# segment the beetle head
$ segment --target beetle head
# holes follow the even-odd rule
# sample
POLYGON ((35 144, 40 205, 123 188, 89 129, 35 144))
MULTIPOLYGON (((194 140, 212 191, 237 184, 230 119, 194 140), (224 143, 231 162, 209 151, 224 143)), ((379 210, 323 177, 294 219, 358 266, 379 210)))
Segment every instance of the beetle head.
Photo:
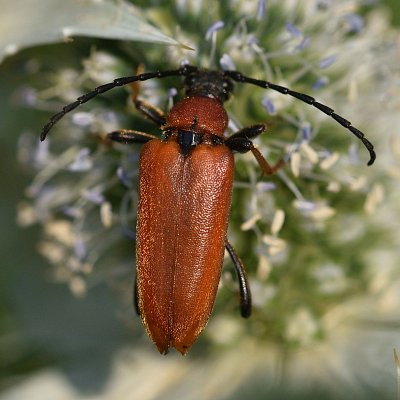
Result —
POLYGON ((222 103, 227 101, 233 89, 233 84, 231 80, 223 75, 220 71, 210 70, 195 70, 187 75, 184 82, 185 86, 185 94, 190 97, 195 96, 209 97, 217 99, 222 103))

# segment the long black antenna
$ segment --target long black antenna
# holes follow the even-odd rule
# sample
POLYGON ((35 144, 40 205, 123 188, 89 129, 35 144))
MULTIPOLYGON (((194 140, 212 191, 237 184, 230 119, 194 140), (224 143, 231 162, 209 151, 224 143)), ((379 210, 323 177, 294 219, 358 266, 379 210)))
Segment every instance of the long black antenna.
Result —
MULTIPOLYGON (((337 114, 329 107, 316 101, 316 99, 308 95, 294 91, 288 88, 274 84, 270 82, 256 79, 248 77, 237 71, 231 70, 226 70, 221 73, 222 77, 227 77, 237 82, 251 84, 266 89, 271 89, 285 95, 289 95, 317 108, 319 110, 331 117, 342 126, 348 130, 360 140, 369 152, 371 158, 366 165, 372 165, 376 158, 374 147, 370 141, 365 136, 363 132, 352 126, 351 122, 337 114)), ((41 142, 45 140, 49 132, 56 123, 68 113, 95 97, 116 87, 123 86, 136 81, 143 81, 155 78, 163 78, 171 76, 187 76, 192 73, 200 71, 196 66, 185 65, 178 69, 145 73, 137 75, 119 78, 115 79, 113 82, 102 85, 90 92, 78 97, 76 101, 67 105, 59 112, 51 117, 49 121, 43 128, 40 137, 41 142)))
POLYGON ((289 95, 315 107, 332 118, 358 138, 364 144, 370 155, 370 159, 367 164, 369 166, 373 164, 376 158, 373 144, 368 140, 366 138, 363 132, 362 132, 350 124, 352 123, 334 112, 334 110, 323 104, 318 102, 312 97, 308 95, 291 90, 285 87, 274 84, 267 81, 259 80, 245 76, 238 71, 230 70, 226 70, 223 74, 237 82, 251 84, 267 89, 271 89, 285 95, 289 95))
POLYGON ((192 66, 187 65, 175 70, 158 71, 154 72, 144 73, 134 76, 123 77, 115 79, 113 82, 105 84, 95 88, 94 90, 79 97, 78 97, 76 101, 63 107, 61 111, 51 117, 48 123, 43 128, 41 132, 40 139, 43 142, 46 138, 48 133, 57 122, 67 114, 82 104, 86 103, 93 98, 118 86, 123 86, 136 81, 143 81, 155 78, 163 78, 171 76, 185 76, 198 70, 198 68, 192 66))

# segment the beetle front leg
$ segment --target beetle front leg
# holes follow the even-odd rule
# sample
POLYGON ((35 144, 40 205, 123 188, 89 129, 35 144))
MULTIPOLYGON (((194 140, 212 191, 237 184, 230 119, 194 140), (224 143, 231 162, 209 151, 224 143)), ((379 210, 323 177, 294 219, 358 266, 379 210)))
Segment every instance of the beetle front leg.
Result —
POLYGON ((240 299, 240 304, 241 316, 244 318, 248 318, 251 314, 251 307, 252 309, 251 300, 251 293, 244 265, 231 244, 226 238, 225 240, 225 246, 233 262, 238 279, 239 283, 240 299))
POLYGON ((136 108, 148 119, 155 123, 158 127, 162 127, 166 123, 166 119, 164 114, 160 109, 149 103, 143 100, 134 99, 134 103, 136 108))
POLYGON ((109 140, 121 143, 126 144, 145 143, 153 139, 157 138, 156 136, 143 132, 132 130, 125 129, 121 129, 107 134, 107 137, 109 140))
POLYGON ((256 159, 262 170, 265 175, 271 175, 281 168, 285 163, 283 159, 279 160, 275 165, 271 166, 264 157, 261 153, 254 145, 251 140, 259 135, 264 132, 266 128, 264 124, 259 124, 248 127, 242 129, 228 138, 225 143, 232 151, 236 151, 241 153, 245 153, 251 151, 256 159))
POLYGON ((258 136, 263 133, 266 129, 266 125, 264 124, 258 124, 243 128, 228 138, 228 141, 232 139, 233 141, 237 138, 248 139, 252 139, 258 136))

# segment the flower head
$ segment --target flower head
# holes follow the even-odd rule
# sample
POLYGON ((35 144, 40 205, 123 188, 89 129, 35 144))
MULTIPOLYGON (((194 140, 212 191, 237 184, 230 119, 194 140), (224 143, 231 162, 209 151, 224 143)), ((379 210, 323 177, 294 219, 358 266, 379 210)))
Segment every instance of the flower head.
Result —
MULTIPOLYGON (((229 134, 244 126, 267 121, 269 131, 255 140, 259 149, 270 162, 284 158, 286 165, 275 177, 261 179, 258 165, 251 155, 238 156, 229 236, 248 267, 254 300, 254 315, 247 323, 236 318, 235 290, 231 268, 227 262, 215 311, 203 340, 218 346, 237 346, 237 341, 263 348, 260 354, 289 362, 287 370, 294 383, 303 376, 301 365, 325 362, 325 371, 315 376, 316 381, 329 379, 330 363, 339 365, 338 376, 343 373, 344 356, 348 346, 357 352, 361 321, 369 321, 373 327, 380 327, 381 318, 374 319, 368 311, 371 304, 377 315, 389 316, 400 303, 391 288, 393 279, 398 277, 392 250, 397 237, 389 230, 382 234, 382 217, 391 227, 398 207, 386 192, 398 171, 399 150, 397 135, 389 152, 383 149, 382 138, 376 133, 387 118, 395 125, 398 102, 398 51, 383 14, 372 5, 364 17, 358 13, 360 1, 303 1, 294 7, 292 1, 250 2, 237 0, 228 5, 219 2, 177 1, 153 11, 153 18, 168 26, 168 15, 174 15, 174 37, 196 49, 192 52, 180 47, 148 48, 140 55, 94 49, 83 61, 83 70, 67 69, 48 77, 49 89, 36 93, 36 107, 58 110, 63 103, 72 101, 90 88, 128 73, 140 62, 149 70, 176 68, 185 61, 204 67, 236 69, 250 76, 307 93, 337 110, 377 142, 381 160, 389 153, 395 167, 388 167, 380 160, 374 168, 366 169, 364 148, 342 127, 311 106, 279 93, 236 84, 233 99, 226 104, 230 118, 229 134), (309 351, 307 359, 296 351, 309 351)), ((19 221, 23 224, 40 223, 44 230, 38 249, 54 266, 54 278, 67 282, 75 295, 82 296, 99 281, 112 279, 129 294, 133 280, 135 229, 139 146, 106 145, 106 133, 122 128, 153 129, 135 113, 127 90, 116 90, 111 95, 94 98, 87 106, 63 119, 44 143, 37 145, 33 135, 22 136, 20 143, 20 161, 38 171, 27 191, 27 200, 19 205, 19 221)), ((160 107, 168 108, 180 92, 180 80, 143 82, 139 96, 160 107)), ((263 365, 263 358, 255 356, 256 365, 263 365)))

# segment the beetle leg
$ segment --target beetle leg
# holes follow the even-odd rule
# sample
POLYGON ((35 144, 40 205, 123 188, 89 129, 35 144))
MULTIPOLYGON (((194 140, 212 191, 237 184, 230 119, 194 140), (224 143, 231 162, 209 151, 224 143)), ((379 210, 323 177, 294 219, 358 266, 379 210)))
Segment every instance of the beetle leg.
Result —
POLYGON ((262 170, 263 174, 268 175, 272 175, 277 171, 284 166, 285 162, 283 159, 278 160, 275 164, 276 165, 271 166, 267 161, 262 154, 253 144, 250 150, 253 154, 256 159, 262 170))
POLYGON ((248 139, 252 139, 258 136, 264 132, 266 128, 265 124, 256 124, 242 129, 237 132, 229 137, 228 140, 233 139, 239 138, 248 139))
POLYGON ((146 118, 150 120, 154 123, 159 127, 165 125, 166 121, 166 119, 164 113, 160 109, 149 103, 143 100, 139 100, 135 98, 133 101, 134 101, 135 106, 146 118))
MULTIPOLYGON (((131 84, 131 98, 137 110, 141 112, 146 118, 150 120, 154 123, 159 127, 165 125, 166 121, 163 111, 149 103, 143 100, 139 100, 138 98, 140 90, 140 86, 139 81, 136 81, 131 84)), ((137 75, 144 73, 144 67, 141 63, 136 71, 137 75)))
POLYGON ((241 316, 244 318, 248 318, 251 314, 251 307, 252 309, 251 300, 251 293, 244 265, 229 241, 225 238, 225 246, 233 262, 238 279, 239 283, 240 297, 240 302, 241 316))
POLYGON ((107 138, 112 141, 115 141, 121 143, 126 144, 145 143, 153 139, 157 138, 156 136, 143 132, 133 130, 121 129, 107 134, 107 138))
POLYGON ((254 134, 253 137, 257 135, 252 128, 258 127, 259 130, 262 125, 256 125, 252 127, 245 128, 237 133, 238 134, 233 135, 226 140, 225 143, 232 151, 236 151, 241 153, 245 153, 251 151, 256 159, 262 170, 263 174, 268 175, 272 175, 284 165, 285 161, 281 159, 273 166, 270 165, 261 153, 254 145, 250 139, 244 137, 244 133, 249 128, 250 134, 254 134))

